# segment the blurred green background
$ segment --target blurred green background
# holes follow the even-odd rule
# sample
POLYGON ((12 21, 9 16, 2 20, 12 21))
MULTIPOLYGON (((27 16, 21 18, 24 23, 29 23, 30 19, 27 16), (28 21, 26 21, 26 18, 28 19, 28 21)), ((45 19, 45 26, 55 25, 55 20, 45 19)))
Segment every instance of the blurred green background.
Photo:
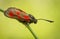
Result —
MULTIPOLYGON (((31 24, 30 26, 35 33, 39 39, 60 39, 60 0, 0 0, 0 8, 5 10, 10 7, 16 7, 23 10, 29 14, 31 14, 37 18, 43 18, 47 19, 54 20, 54 23, 49 23, 45 21, 41 21, 40 19, 40 22, 39 20, 37 24, 31 24)), ((34 39, 34 38, 27 28, 22 24, 20 23, 16 20, 5 17, 1 11, 0 13, 0 39, 34 39)))

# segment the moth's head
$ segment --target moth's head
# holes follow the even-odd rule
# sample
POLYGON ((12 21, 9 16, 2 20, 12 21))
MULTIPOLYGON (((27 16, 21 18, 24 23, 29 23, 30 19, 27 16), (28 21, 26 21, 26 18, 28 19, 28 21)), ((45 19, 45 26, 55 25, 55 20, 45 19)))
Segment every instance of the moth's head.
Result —
POLYGON ((37 19, 36 19, 33 21, 35 25, 36 23, 37 25, 37 19))

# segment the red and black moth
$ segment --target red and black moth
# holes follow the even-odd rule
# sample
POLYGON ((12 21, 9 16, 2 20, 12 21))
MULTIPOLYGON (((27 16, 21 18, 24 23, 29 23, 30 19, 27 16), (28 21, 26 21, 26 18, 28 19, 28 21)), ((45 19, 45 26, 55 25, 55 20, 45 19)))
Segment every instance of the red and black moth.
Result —
POLYGON ((36 19, 33 15, 29 14, 28 14, 22 10, 14 7, 11 7, 6 10, 5 11, 1 10, 0 11, 3 11, 5 16, 9 17, 10 18, 16 19, 23 23, 27 23, 25 24, 30 23, 28 24, 32 23, 35 23, 36 25, 37 21, 38 20, 44 20, 49 22, 53 22, 53 21, 44 19, 36 19))
POLYGON ((47 21, 51 23, 53 22, 53 21, 45 19, 41 19, 40 17, 40 19, 36 19, 33 15, 29 14, 28 14, 22 10, 14 7, 12 7, 8 8, 8 9, 4 11, 5 10, 0 9, 1 13, 2 11, 6 17, 18 20, 20 22, 26 25, 26 26, 30 31, 35 38, 36 39, 37 39, 36 35, 35 35, 29 26, 29 24, 33 23, 36 24, 38 20, 42 20, 47 21))

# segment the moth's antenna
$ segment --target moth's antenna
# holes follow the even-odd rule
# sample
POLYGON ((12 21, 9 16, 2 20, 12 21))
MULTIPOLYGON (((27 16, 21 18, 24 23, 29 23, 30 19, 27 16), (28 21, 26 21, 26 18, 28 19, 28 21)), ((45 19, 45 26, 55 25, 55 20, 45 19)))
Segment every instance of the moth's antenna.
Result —
POLYGON ((42 20, 52 23, 55 21, 44 19, 36 19, 38 20, 42 20))
POLYGON ((0 12, 3 12, 4 14, 4 10, 0 9, 0 12))

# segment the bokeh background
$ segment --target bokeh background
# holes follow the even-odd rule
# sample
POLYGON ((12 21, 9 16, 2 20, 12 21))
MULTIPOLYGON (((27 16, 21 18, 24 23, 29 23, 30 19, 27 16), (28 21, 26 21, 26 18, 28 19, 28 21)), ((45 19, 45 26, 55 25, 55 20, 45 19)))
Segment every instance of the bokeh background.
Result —
MULTIPOLYGON (((60 0, 0 0, 0 8, 4 10, 5 10, 10 7, 14 7, 24 10, 26 13, 31 14, 37 18, 43 18, 51 20, 54 20, 54 23, 49 23, 45 21, 40 20, 40 22, 39 20, 37 24, 33 24, 33 22, 30 26, 35 33, 39 39, 60 39, 60 0)), ((20 23, 16 20, 5 17, 1 11, 0 13, 0 39, 34 39, 34 38, 27 28, 22 24, 20 23)))

